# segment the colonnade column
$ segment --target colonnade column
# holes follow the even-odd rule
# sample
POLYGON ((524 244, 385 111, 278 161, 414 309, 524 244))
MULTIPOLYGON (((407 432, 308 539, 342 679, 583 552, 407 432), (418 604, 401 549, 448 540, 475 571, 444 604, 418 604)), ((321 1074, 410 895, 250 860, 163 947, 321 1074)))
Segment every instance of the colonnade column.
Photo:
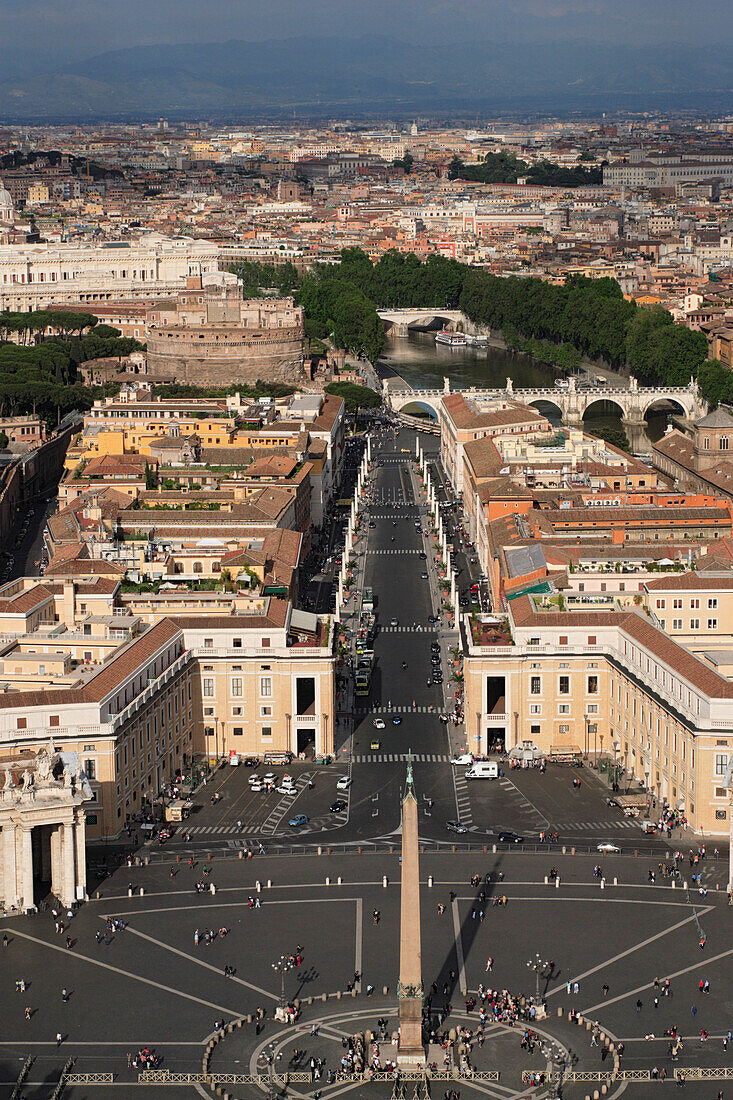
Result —
POLYGON ((51 891, 56 897, 60 897, 63 883, 62 872, 63 859, 62 852, 62 839, 61 830, 62 826, 58 825, 52 829, 50 838, 51 860, 51 891))
POLYGON ((3 898, 6 907, 14 906, 19 896, 17 876, 16 849, 16 835, 17 827, 13 825, 4 825, 2 829, 2 839, 3 898))
POLYGON ((22 908, 26 911, 34 906, 32 828, 21 827, 18 831, 19 844, 17 848, 18 860, 18 882, 22 908))
POLYGON ((86 816, 84 810, 78 812, 74 827, 74 838, 76 853, 75 865, 76 873, 75 882, 77 895, 80 895, 79 900, 87 898, 86 888, 87 884, 86 873, 85 838, 85 824, 86 816))

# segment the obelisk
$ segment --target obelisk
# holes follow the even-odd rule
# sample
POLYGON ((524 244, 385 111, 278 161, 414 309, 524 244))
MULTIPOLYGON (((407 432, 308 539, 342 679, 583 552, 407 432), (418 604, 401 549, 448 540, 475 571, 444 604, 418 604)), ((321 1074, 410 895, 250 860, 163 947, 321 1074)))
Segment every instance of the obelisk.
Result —
POLYGON ((399 1028, 398 1065, 424 1064, 426 1059, 422 1038, 423 987, 421 965, 420 897, 419 864, 418 806, 413 783, 412 757, 410 752, 408 759, 405 790, 402 802, 401 916, 400 935, 400 971, 398 985, 398 1008, 399 1028))

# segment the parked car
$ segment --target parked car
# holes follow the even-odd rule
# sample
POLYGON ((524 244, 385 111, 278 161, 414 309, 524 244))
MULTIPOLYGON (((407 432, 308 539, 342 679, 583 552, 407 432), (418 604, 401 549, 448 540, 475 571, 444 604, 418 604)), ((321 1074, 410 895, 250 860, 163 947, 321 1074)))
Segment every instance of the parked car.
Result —
POLYGON ((497 839, 502 842, 517 844, 523 843, 524 837, 510 830, 505 830, 500 832, 497 839))
POLYGON ((298 828, 308 823, 309 819, 307 815, 303 814, 298 814, 289 820, 289 826, 292 828, 298 828))
POLYGON ((349 788, 351 784, 351 780, 350 776, 347 775, 340 777, 336 784, 336 789, 345 791, 349 788))
POLYGON ((597 845, 597 851, 606 854, 620 854, 622 850, 620 847, 610 842, 602 842, 597 845))
POLYGON ((451 764, 455 766, 462 765, 472 765, 475 759, 471 753, 462 753, 451 759, 451 764))
POLYGON ((380 717, 376 717, 373 721, 374 728, 380 730, 384 730, 386 727, 385 721, 380 717))
POLYGON ((461 834, 466 833, 468 830, 467 826, 458 820, 452 819, 447 821, 446 822, 446 828, 450 831, 461 834))
POLYGON ((401 724, 401 716, 397 714, 393 714, 392 719, 392 723, 393 725, 397 725, 401 724))
POLYGON ((330 806, 330 812, 334 813, 338 813, 343 811, 347 808, 347 803, 342 799, 336 799, 330 806))

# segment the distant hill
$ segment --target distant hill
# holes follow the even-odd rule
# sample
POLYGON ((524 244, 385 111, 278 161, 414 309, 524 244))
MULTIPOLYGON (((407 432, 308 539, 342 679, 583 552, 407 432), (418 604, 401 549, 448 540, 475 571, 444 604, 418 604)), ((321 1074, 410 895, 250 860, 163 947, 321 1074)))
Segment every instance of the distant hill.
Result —
POLYGON ((667 46, 659 49, 610 47, 583 40, 542 45, 515 42, 449 43, 442 46, 423 46, 386 37, 371 36, 352 39, 306 37, 265 41, 150 46, 112 51, 64 67, 34 66, 21 59, 9 70, 0 68, 0 118, 5 120, 176 117, 276 117, 349 115, 352 119, 374 114, 405 118, 415 113, 460 114, 509 109, 542 112, 584 110, 706 108, 719 111, 733 105, 733 51, 667 46))

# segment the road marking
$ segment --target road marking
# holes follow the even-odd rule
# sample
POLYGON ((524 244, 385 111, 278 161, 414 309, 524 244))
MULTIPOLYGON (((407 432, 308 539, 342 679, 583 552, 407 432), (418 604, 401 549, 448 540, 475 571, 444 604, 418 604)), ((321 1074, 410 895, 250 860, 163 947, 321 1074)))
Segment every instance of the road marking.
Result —
MULTIPOLYGON (((573 982, 582 980, 591 975, 639 950, 677 930, 696 919, 694 914, 686 918, 639 943, 608 959, 589 970, 570 979, 573 982)), ((562 991, 567 987, 565 983, 546 993, 548 997, 562 991)), ((700 914, 710 912, 713 907, 709 906, 705 910, 700 910, 700 914)))
MULTIPOLYGON (((171 945, 150 936, 128 925, 125 931, 134 935, 178 956, 216 973, 219 977, 224 977, 222 969, 206 962, 195 956, 176 948, 171 945)), ((279 1001, 279 997, 264 989, 233 975, 226 980, 235 982, 263 995, 274 1001, 279 1001)))
MULTIPOLYGON (((238 1010, 202 999, 182 991, 102 961, 74 951, 71 954, 74 959, 83 961, 106 970, 153 987, 162 991, 193 1002, 202 1006, 224 1012, 235 1018, 240 1014, 238 1010)), ((70 953, 68 949, 48 942, 42 939, 14 929, 13 935, 61 953, 68 957, 70 953)))
POLYGON ((458 908, 458 899, 453 899, 452 908, 454 935, 459 973, 459 987, 463 996, 466 995, 467 987, 465 967, 465 961, 463 949, 459 909, 458 908))
MULTIPOLYGON (((703 967, 707 967, 716 962, 733 954, 733 948, 714 956, 706 958, 702 952, 698 962, 692 965, 673 973, 668 973, 663 976, 670 979, 679 977, 703 967)), ((582 1009, 583 1013, 593 1012, 609 1004, 616 1003, 649 989, 653 988, 653 982, 649 982, 626 993, 613 998, 606 998, 601 1003, 582 1009)))

